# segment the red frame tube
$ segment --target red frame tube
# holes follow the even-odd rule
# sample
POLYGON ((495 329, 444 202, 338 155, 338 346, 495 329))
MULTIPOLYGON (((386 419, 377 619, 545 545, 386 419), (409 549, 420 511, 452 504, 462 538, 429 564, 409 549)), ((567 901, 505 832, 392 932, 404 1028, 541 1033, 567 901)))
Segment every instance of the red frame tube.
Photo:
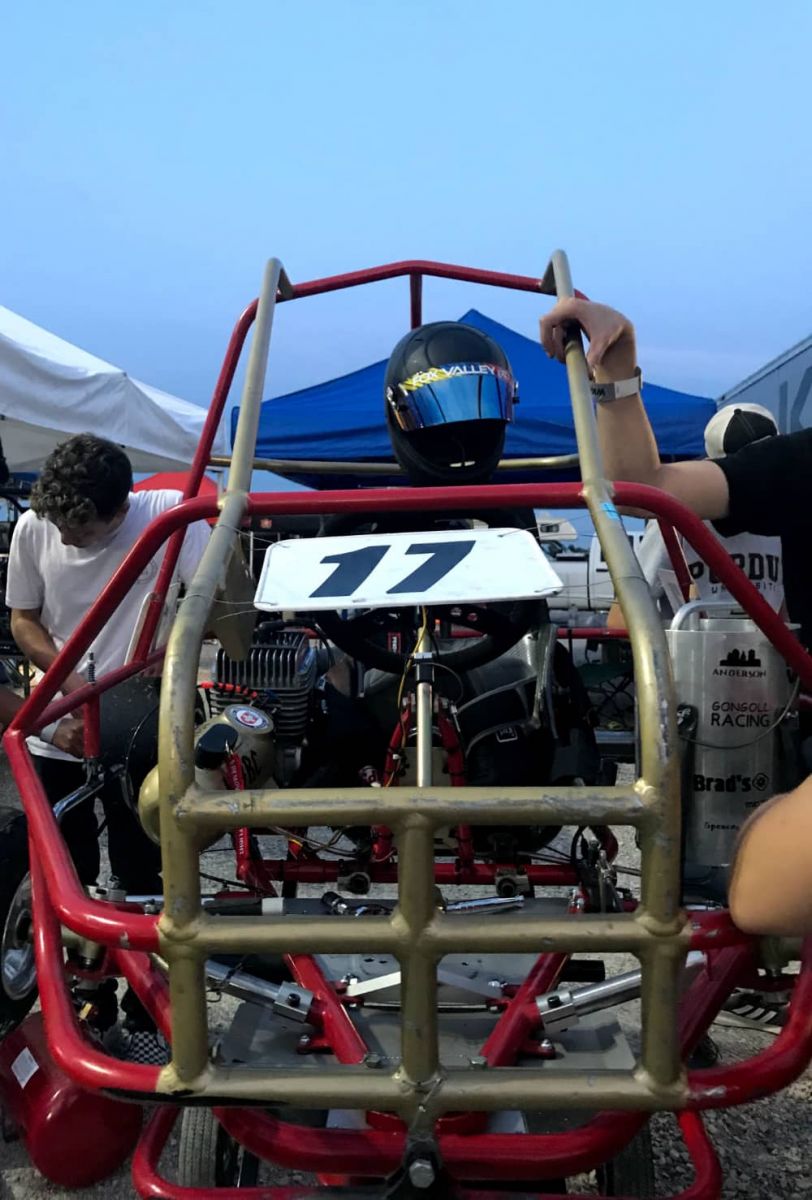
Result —
POLYGON ((151 669, 162 662, 165 652, 165 647, 152 652, 147 659, 140 662, 133 661, 109 672, 99 681, 92 684, 88 683, 70 694, 51 701, 30 729, 34 731, 51 722, 60 719, 95 697, 100 697, 104 692, 147 669, 151 669))
MULTIPOLYGON (((258 515, 385 511, 432 511, 452 505, 459 512, 484 507, 582 507, 584 503, 580 484, 514 484, 451 488, 402 488, 310 493, 255 494, 248 499, 248 514, 258 515)), ((216 502, 209 498, 187 500, 156 518, 119 567, 71 638, 65 644, 43 680, 16 715, 9 728, 30 730, 33 722, 63 682, 104 622, 110 617, 132 583, 169 534, 191 522, 216 515, 216 502)), ((620 483, 615 485, 615 500, 623 507, 643 509, 668 518, 691 543, 806 684, 812 688, 812 659, 700 520, 674 498, 647 485, 620 483)))
MULTIPOLYGON (((456 1179, 525 1181, 566 1177, 600 1167, 621 1150, 647 1122, 648 1114, 628 1112, 602 1114, 566 1133, 546 1134, 441 1134, 438 1140, 442 1160, 456 1179)), ((399 1165, 405 1144, 404 1133, 373 1130, 309 1129, 288 1125, 276 1118, 247 1109, 214 1109, 218 1119, 230 1135, 261 1159, 296 1170, 305 1161, 311 1170, 361 1177, 381 1177, 393 1172, 399 1165)), ((708 1200, 704 1192, 689 1194, 708 1200)))
POLYGON ((288 294, 279 293, 277 303, 293 300, 405 276, 412 277, 436 277, 538 293, 542 293, 542 281, 535 277, 470 268, 428 260, 406 260, 314 280, 292 285, 288 294))
POLYGON ((318 1007, 322 1034, 341 1064, 357 1064, 363 1062, 368 1051, 368 1047, 337 994, 331 982, 326 979, 312 957, 308 955, 290 955, 286 960, 298 984, 314 993, 318 1007))
POLYGON ((6 734, 5 748, 23 802, 27 819, 32 874, 35 864, 44 879, 49 901, 61 923, 83 936, 106 946, 123 946, 137 950, 158 951, 157 916, 119 911, 110 904, 94 900, 88 897, 79 881, 67 847, 62 837, 21 733, 6 734))
POLYGON ((728 910, 691 911, 691 949, 712 952, 733 947, 752 944, 750 939, 735 926, 728 910))
MULTIPOLYGON (((179 1116, 179 1110, 168 1107, 158 1108, 150 1119, 135 1151, 132 1168, 133 1187, 144 1200, 212 1200, 210 1189, 183 1187, 164 1178, 159 1172, 159 1160, 179 1116)), ((672 1200, 718 1200, 723 1182, 720 1164, 700 1118, 695 1113, 680 1113, 678 1119, 685 1145, 694 1166, 695 1176, 693 1183, 672 1200)), ((311 1187, 301 1188, 282 1185, 274 1187, 233 1188, 217 1188, 217 1200, 310 1200, 314 1193, 311 1187)), ((504 1193, 456 1190, 449 1200, 502 1200, 504 1193)), ((550 1196, 547 1200, 588 1200, 585 1196, 569 1195, 565 1197, 550 1196)), ((325 1188, 323 1196, 339 1195, 325 1188)))
MULTIPOLYGON (((99 1051, 82 1033, 66 987, 62 959, 62 939, 60 925, 49 902, 42 865, 38 857, 33 855, 30 862, 35 953, 37 976, 48 1048, 54 1060, 68 1076, 90 1089, 123 1090, 132 1092, 155 1093, 161 1068, 117 1060, 99 1051)), ((142 987, 141 994, 151 1002, 158 999, 157 993, 142 987)), ((130 964, 134 975, 139 975, 140 962, 130 964)))
POLYGON ((554 989, 569 958, 567 954, 548 954, 540 956, 511 1000, 482 1048, 481 1053, 490 1067, 513 1066, 523 1045, 539 1026, 540 1020, 536 997, 554 989))
MULTIPOLYGON (((241 314, 234 328, 213 394, 183 494, 184 501, 196 496, 210 457, 216 433, 222 417, 246 336, 256 316, 258 301, 254 300, 241 314)), ((183 536, 179 530, 171 538, 159 571, 144 622, 136 644, 134 655, 136 660, 144 658, 149 651, 158 626, 166 597, 182 546, 183 536)))
POLYGON ((599 642, 618 640, 628 640, 628 631, 625 629, 600 626, 593 627, 587 626, 559 626, 557 636, 561 639, 584 640, 593 640, 599 642))
POLYGON ((729 1066, 689 1072, 690 1107, 696 1109, 731 1107, 764 1097, 789 1085, 806 1067, 812 1054, 812 937, 805 939, 802 957, 802 967, 793 991, 787 1023, 772 1045, 752 1058, 729 1066))

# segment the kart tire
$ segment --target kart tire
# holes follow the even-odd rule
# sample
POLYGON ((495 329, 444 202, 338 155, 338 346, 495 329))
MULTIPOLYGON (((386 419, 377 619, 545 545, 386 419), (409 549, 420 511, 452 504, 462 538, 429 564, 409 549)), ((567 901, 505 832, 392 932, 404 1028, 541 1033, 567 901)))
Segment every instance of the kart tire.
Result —
POLYGON ((177 1178, 180 1187, 207 1188, 246 1186, 256 1181, 257 1161, 234 1140, 218 1122, 210 1108, 186 1107, 182 1113, 179 1137, 177 1178), (253 1179, 246 1178, 249 1172, 253 1179))
POLYGON ((36 971, 33 946, 31 938, 30 877, 28 870, 28 844, 26 820, 22 813, 8 813, 0 825, 0 1038, 4 1038, 19 1025, 33 1006, 37 996, 36 971))
POLYGON ((633 1197, 637 1200, 655 1200, 655 1178, 652 1140, 649 1128, 646 1126, 608 1163, 597 1171, 599 1195, 607 1197, 633 1197))

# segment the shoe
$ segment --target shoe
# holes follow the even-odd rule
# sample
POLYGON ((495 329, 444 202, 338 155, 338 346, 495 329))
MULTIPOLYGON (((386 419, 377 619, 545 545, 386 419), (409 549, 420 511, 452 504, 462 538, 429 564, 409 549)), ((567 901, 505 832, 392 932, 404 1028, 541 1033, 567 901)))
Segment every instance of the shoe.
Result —
POLYGON ((776 1035, 780 1033, 786 1024, 789 1007, 787 993, 763 993, 737 989, 724 1004, 724 1011, 717 1016, 715 1023, 722 1026, 759 1031, 776 1035))
POLYGON ((114 1026, 105 1037, 104 1044, 108 1052, 121 1060, 146 1065, 165 1066, 171 1058, 169 1046, 162 1034, 156 1029, 137 1028, 126 1022, 114 1026))

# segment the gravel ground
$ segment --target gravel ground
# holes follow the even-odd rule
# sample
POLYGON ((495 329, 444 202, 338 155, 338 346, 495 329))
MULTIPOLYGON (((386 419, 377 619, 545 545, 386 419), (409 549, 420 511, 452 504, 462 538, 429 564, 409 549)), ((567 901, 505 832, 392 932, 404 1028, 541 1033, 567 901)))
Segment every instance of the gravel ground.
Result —
MULTIPOLYGON (((725 1175, 724 1200, 770 1200, 812 1196, 812 1152, 808 1135, 812 1075, 808 1072, 790 1088, 769 1100, 734 1110, 708 1114, 707 1125, 722 1161, 725 1175)), ((4 1141, 0 1143, 0 1198, 66 1200, 69 1195, 87 1196, 88 1200, 110 1200, 134 1196, 127 1166, 102 1184, 71 1194, 43 1180, 28 1162, 22 1143, 4 1141)), ((691 1174, 673 1117, 659 1114, 652 1121, 658 1190, 657 1196, 673 1196, 690 1182, 691 1174)), ((725 1063, 751 1056, 769 1044, 769 1034, 715 1026, 713 1033, 725 1063)), ((0 805, 13 806, 17 801, 5 763, 0 764, 0 805)), ((270 1169, 263 1174, 262 1182, 308 1183, 311 1177, 270 1169)), ((632 1045, 636 1040, 637 1022, 635 1005, 626 1005, 620 1017, 632 1045)), ((620 862, 634 868, 638 857, 627 831, 622 831, 620 862)), ((624 970, 635 964, 618 956, 609 970, 624 970)), ((209 870, 222 871, 222 860, 211 859, 209 870)), ((578 1181, 585 1192, 594 1186, 588 1179, 578 1181)), ((171 1144, 167 1156, 170 1160, 176 1149, 171 1144)))

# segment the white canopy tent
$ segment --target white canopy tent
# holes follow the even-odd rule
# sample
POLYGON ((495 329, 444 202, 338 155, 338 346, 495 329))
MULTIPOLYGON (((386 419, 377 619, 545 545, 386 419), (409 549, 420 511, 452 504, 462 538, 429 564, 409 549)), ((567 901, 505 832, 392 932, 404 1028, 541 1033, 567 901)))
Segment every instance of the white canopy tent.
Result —
MULTIPOLYGON (((207 410, 129 377, 125 372, 80 349, 0 306, 0 437, 9 467, 13 472, 38 472, 55 445, 73 434, 91 431, 114 442, 126 451, 136 473, 173 469, 191 464, 202 430, 207 410)), ((222 424, 212 449, 215 454, 228 454, 226 434, 222 424)))

